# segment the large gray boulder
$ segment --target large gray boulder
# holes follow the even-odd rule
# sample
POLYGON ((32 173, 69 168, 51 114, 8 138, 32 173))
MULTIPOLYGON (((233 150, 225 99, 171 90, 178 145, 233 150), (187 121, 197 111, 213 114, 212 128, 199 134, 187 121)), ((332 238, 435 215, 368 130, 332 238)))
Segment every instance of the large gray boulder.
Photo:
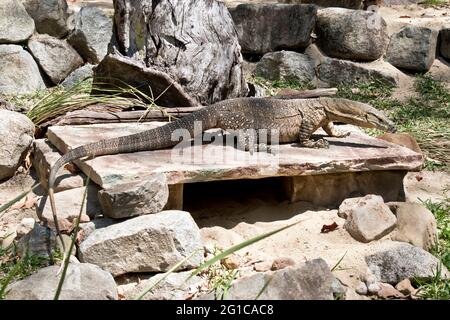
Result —
POLYGON ((114 54, 107 55, 95 71, 95 77, 107 87, 106 82, 121 86, 125 83, 138 88, 148 94, 159 98, 157 104, 171 107, 190 106, 201 104, 208 105, 223 100, 247 95, 247 86, 242 71, 242 59, 236 31, 230 15, 223 2, 206 0, 171 0, 153 1, 150 7, 147 0, 130 1, 115 1, 115 20, 116 40, 111 50, 114 54))
POLYGON ((25 41, 32 35, 35 30, 35 24, 33 20, 29 15, 21 3, 17 0, 0 0, 0 44, 5 43, 17 43, 25 41))
POLYGON ((80 67, 69 74, 66 78, 61 84, 61 86, 67 90, 69 90, 75 86, 82 81, 93 77, 93 71, 94 65, 90 64, 85 64, 84 66, 80 67))
MULTIPOLYGON (((66 275, 64 283, 59 299, 62 300, 118 300, 116 285, 113 278, 109 273, 94 265, 85 263, 70 263, 66 275)), ((55 265, 41 269, 34 274, 9 286, 7 290, 6 300, 53 300, 61 275, 60 270, 60 266, 55 265)))
POLYGON ((200 233, 198 227, 188 212, 180 211, 164 211, 158 214, 141 216, 94 231, 82 242, 79 248, 81 261, 95 264, 110 272, 115 276, 133 272, 166 272, 174 265, 198 250, 189 260, 182 265, 180 269, 186 269, 198 266, 202 259, 202 245, 200 233))
MULTIPOLYGON (((62 191, 55 194, 55 200, 58 212, 58 225, 60 230, 72 230, 74 221, 78 216, 82 206, 82 202, 85 191, 85 187, 78 188, 62 191)), ((95 184, 89 184, 85 202, 81 214, 80 222, 88 222, 92 218, 102 213, 101 207, 99 203, 97 194, 99 189, 95 184)), ((48 197, 42 197, 36 208, 36 212, 38 216, 42 221, 47 222, 50 228, 54 229, 55 225, 50 203, 48 197)))
POLYGON ((168 200, 169 196, 169 190, 165 174, 161 173, 153 176, 122 184, 118 184, 111 188, 102 190, 98 194, 103 213, 108 217, 117 219, 131 217, 141 215, 157 213, 162 211, 168 200))
POLYGON ((350 234, 353 238, 361 242, 368 242, 382 238, 384 236, 394 229, 396 224, 397 219, 384 202, 382 197, 377 195, 369 195, 359 198, 350 198, 343 201, 339 208, 339 216, 346 217, 346 221, 344 227, 350 234))
MULTIPOLYGON (((255 300, 258 296, 258 300, 333 300, 336 283, 336 279, 331 272, 326 262, 322 259, 315 259, 299 265, 288 267, 277 271, 261 272, 248 276, 243 277, 235 281, 223 298, 226 300, 255 300)), ((223 293, 220 289, 216 289, 215 298, 220 298, 223 293)), ((214 298, 209 295, 208 298, 214 298)))
POLYGON ((377 277, 378 281, 390 283, 394 285, 405 279, 416 279, 429 280, 435 277, 440 268, 441 278, 445 279, 450 277, 449 272, 439 259, 422 249, 406 243, 398 242, 396 245, 389 249, 377 252, 365 257, 366 263, 373 274, 377 277))
POLYGON ((439 35, 440 39, 440 53, 444 58, 449 59, 450 59, 450 28, 446 28, 441 30, 439 35))
POLYGON ((108 52, 108 48, 113 32, 113 23, 112 18, 108 16, 99 7, 83 7, 77 14, 75 18, 75 28, 74 30, 68 39, 69 43, 77 50, 86 61, 93 64, 98 64, 108 52))
POLYGON ((21 0, 27 12, 34 20, 37 33, 46 34, 59 38, 61 38, 68 34, 67 20, 69 15, 68 10, 68 6, 66 0, 21 0))
POLYGON ((404 75, 403 73, 388 63, 383 61, 376 61, 368 63, 355 62, 351 61, 332 58, 325 58, 317 67, 317 77, 322 81, 329 84, 331 86, 335 86, 343 84, 362 82, 369 82, 375 79, 389 85, 397 86, 404 75))
POLYGON ((8 95, 29 93, 46 88, 37 65, 31 55, 20 46, 16 45, 0 45, 0 63, 1 67, 0 72, 0 94, 4 94, 8 95))
POLYGON ((311 81, 315 78, 314 61, 306 55, 300 53, 289 51, 279 51, 265 54, 256 66, 256 75, 270 80, 274 80, 297 81, 301 83, 306 83, 311 81))
MULTIPOLYGON (((28 255, 33 256, 38 256, 43 258, 47 258, 50 263, 50 259, 58 249, 60 252, 64 252, 63 248, 64 248, 59 237, 58 238, 55 231, 47 227, 36 223, 31 231, 26 234, 18 241, 17 246, 17 252, 20 257, 23 258, 28 255)), ((71 241, 70 237, 66 235, 62 235, 63 243, 64 241, 65 249, 69 247, 71 241)), ((75 254, 75 249, 71 254, 75 254)))
POLYGON ((183 272, 178 272, 172 273, 163 280, 162 279, 166 275, 162 273, 149 276, 144 275, 132 276, 125 275, 126 280, 126 284, 119 286, 125 298, 131 300, 141 295, 145 290, 151 286, 153 286, 152 290, 146 293, 142 298, 142 300, 185 300, 191 294, 190 289, 201 286, 200 285, 206 280, 199 276, 192 276, 192 271, 185 271, 183 272))
POLYGON ((437 237, 437 225, 436 220, 432 212, 419 203, 408 203, 398 202, 388 204, 395 214, 397 218, 397 226, 391 237, 393 240, 406 242, 419 247, 425 250, 431 250, 435 245, 437 237))
POLYGON ((317 17, 316 30, 318 46, 330 57, 364 61, 372 61, 380 58, 384 53, 388 44, 389 39, 385 20, 376 12, 338 8, 327 8, 318 10, 317 17))
POLYGON ((385 57, 386 61, 399 68, 421 72, 428 71, 434 62, 436 50, 438 34, 436 30, 423 27, 411 26, 407 26, 402 28, 399 32, 392 35, 385 57))
POLYGON ((314 5, 264 4, 240 4, 235 9, 230 9, 236 28, 239 38, 239 43, 244 53, 261 54, 283 49, 288 50, 296 50, 304 48, 309 45, 311 38, 311 33, 314 27, 317 9, 314 5))
POLYGON ((34 135, 34 125, 29 118, 22 114, 6 110, 0 110, 0 180, 11 177, 13 176, 16 170, 20 165, 24 157, 32 144, 34 135))
POLYGON ((31 52, 41 67, 54 84, 58 84, 64 80, 70 73, 82 65, 83 61, 78 52, 68 44, 66 40, 62 40, 46 35, 38 35, 31 38, 28 42, 28 46, 31 52))

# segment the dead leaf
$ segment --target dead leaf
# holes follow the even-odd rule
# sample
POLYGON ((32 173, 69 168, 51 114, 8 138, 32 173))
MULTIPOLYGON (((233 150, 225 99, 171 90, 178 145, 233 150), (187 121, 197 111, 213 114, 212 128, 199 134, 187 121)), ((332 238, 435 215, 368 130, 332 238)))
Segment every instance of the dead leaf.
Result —
POLYGON ((335 222, 331 223, 333 224, 327 225, 323 225, 321 231, 321 233, 326 233, 331 232, 337 229, 338 227, 337 223, 335 222))
POLYGON ((411 18, 411 16, 405 15, 401 16, 398 18, 411 18))
POLYGON ((25 209, 29 209, 33 208, 36 204, 39 198, 38 196, 33 196, 29 195, 25 198, 23 199, 11 206, 9 210, 25 209))

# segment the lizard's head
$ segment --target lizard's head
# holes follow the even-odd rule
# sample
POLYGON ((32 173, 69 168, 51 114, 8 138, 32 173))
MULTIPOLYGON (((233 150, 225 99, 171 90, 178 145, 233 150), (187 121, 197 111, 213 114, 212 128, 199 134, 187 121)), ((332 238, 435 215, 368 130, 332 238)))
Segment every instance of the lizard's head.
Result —
POLYGON ((325 104, 325 110, 330 120, 336 121, 368 128, 374 128, 385 131, 392 132, 396 132, 395 124, 390 120, 389 120, 385 114, 367 104, 343 99, 333 99, 333 102, 325 104))

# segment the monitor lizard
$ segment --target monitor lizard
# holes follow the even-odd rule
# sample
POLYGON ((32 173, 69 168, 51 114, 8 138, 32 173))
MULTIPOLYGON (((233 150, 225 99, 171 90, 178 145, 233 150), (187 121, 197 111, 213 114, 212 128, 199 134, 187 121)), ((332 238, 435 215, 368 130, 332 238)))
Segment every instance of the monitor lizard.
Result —
MULTIPOLYGON (((338 137, 345 137, 348 133, 337 131, 333 125, 333 121, 369 128, 375 128, 395 133, 395 125, 381 112, 367 104, 340 98, 333 98, 323 97, 314 99, 300 99, 284 100, 265 98, 240 98, 225 100, 206 107, 184 117, 156 128, 130 135, 100 141, 77 147, 61 157, 51 168, 48 183, 48 194, 50 199, 55 225, 59 234, 53 190, 57 171, 65 164, 79 158, 162 149, 175 146, 180 141, 172 139, 172 131, 179 129, 188 130, 192 137, 194 133, 194 125, 196 121, 201 121, 203 131, 214 128, 241 130, 277 130, 279 143, 299 142, 301 146, 312 148, 325 148, 329 146, 325 139, 311 140, 311 135, 321 126, 329 136, 338 137)), ((245 139, 245 134, 241 138, 245 139)))

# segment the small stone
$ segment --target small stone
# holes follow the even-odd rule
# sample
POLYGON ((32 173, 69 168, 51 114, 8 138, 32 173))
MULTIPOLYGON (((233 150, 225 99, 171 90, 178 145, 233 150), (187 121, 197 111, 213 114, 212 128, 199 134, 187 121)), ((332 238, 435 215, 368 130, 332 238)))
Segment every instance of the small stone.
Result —
MULTIPOLYGON (((61 231, 70 230, 73 226, 73 221, 78 217, 81 208, 85 190, 85 187, 78 188, 64 191, 55 194, 55 198, 57 213, 59 227, 61 231)), ((89 184, 86 199, 86 203, 84 204, 80 222, 88 222, 89 220, 102 212, 97 195, 99 188, 93 184, 89 184)), ((42 197, 35 211, 42 221, 47 222, 50 228, 55 228, 49 197, 42 197)))
MULTIPOLYGON (((30 119, 24 115, 16 112, 5 110, 0 110, 0 180, 12 177, 17 169, 18 169, 31 145, 34 135, 34 125, 30 119)), ((0 58, 0 66, 1 64, 1 56, 0 58)), ((0 83, 2 81, 0 75, 0 83)))
POLYGON ((272 261, 263 261, 254 264, 254 270, 258 272, 265 272, 271 270, 273 263, 272 261))
POLYGON ((111 39, 113 30, 113 23, 112 18, 107 16, 99 7, 83 7, 78 13, 75 18, 75 29, 68 39, 69 43, 82 55, 84 59, 90 63, 97 64, 102 60, 107 53, 108 49, 108 45, 111 39))
POLYGON ((221 264, 230 270, 238 269, 241 263, 240 264, 240 260, 238 256, 233 254, 221 260, 221 264))
POLYGON ((414 137, 409 134, 403 133, 386 133, 376 138, 380 139, 399 145, 403 146, 418 153, 422 154, 420 147, 414 137))
POLYGON ((380 290, 378 290, 377 295, 379 297, 384 299, 393 298, 405 298, 405 297, 402 293, 395 289, 392 285, 385 283, 380 283, 379 286, 380 286, 380 290))
MULTIPOLYGON (((0 76, 0 94, 11 95, 30 93, 39 90, 45 89, 45 85, 40 73, 38 66, 32 56, 20 46, 16 45, 0 45, 0 63, 1 67, 0 76)), ((0 28, 4 25, 0 22, 0 28)))
POLYGON ((378 281, 375 275, 373 275, 368 269, 368 273, 364 275, 363 275, 362 279, 366 285, 367 286, 377 283, 378 281))
POLYGON ((198 251, 191 258, 182 265, 180 269, 189 269, 199 266, 202 260, 203 252, 199 249, 203 248, 199 229, 189 212, 170 210, 151 215, 141 216, 103 228, 96 230, 79 245, 79 257, 82 262, 94 263, 109 271, 115 276, 132 272, 165 272, 195 251, 198 251))
POLYGON ((368 289, 365 283, 361 281, 359 281, 357 286, 356 287, 355 291, 357 291, 355 292, 361 295, 367 295, 368 291, 368 289))
MULTIPOLYGON (((111 274, 94 265, 85 263, 69 263, 69 265, 59 299, 63 300, 118 300, 116 284, 111 274)), ((53 300, 55 293, 55 288, 57 288, 61 275, 60 270, 60 266, 55 265, 41 269, 32 275, 9 286, 6 291, 6 300, 53 300)))
POLYGON ((18 43, 27 40, 33 33, 35 29, 35 24, 33 20, 29 15, 20 1, 14 0, 0 0, 0 43, 18 43))
POLYGON ((369 283, 371 284, 367 285, 367 289, 368 293, 373 294, 377 294, 380 289, 381 289, 379 283, 377 282, 373 283, 369 283))
POLYGON ((398 68, 421 72, 428 71, 431 67, 435 58, 435 55, 437 43, 438 32, 435 30, 423 27, 409 25, 409 26, 404 27, 397 33, 391 36, 391 40, 386 53, 386 61, 398 68))
POLYGON ((412 278, 420 280, 428 280, 434 278, 439 267, 441 271, 441 278, 448 279, 450 274, 444 265, 442 265, 441 261, 426 251, 422 249, 403 242, 394 242, 393 247, 370 255, 365 257, 366 262, 372 273, 376 276, 379 281, 391 284, 396 284, 402 280, 408 278, 412 278))
POLYGON ((354 198, 346 199, 341 206, 346 210, 340 209, 341 215, 347 217, 344 227, 351 235, 355 239, 362 242, 368 242, 379 239, 386 235, 395 228, 396 218, 387 205, 385 205, 382 197, 375 195, 368 195, 361 198, 354 198))
POLYGON ((261 59, 256 66, 256 76, 271 80, 295 81, 301 83, 309 83, 315 78, 314 61, 306 55, 300 53, 289 51, 279 51, 265 54, 261 59))
POLYGON ((75 70, 83 64, 83 61, 80 55, 68 44, 66 40, 62 40, 46 35, 35 35, 28 42, 28 47, 40 66, 50 78, 54 84, 58 84, 64 80, 71 72, 75 70))
POLYGON ((23 218, 20 223, 17 227, 16 231, 18 239, 19 238, 20 238, 27 234, 28 233, 34 228, 35 224, 35 219, 33 218, 23 218))
POLYGON ((417 289, 414 288, 411 283, 409 279, 405 279, 401 281, 394 287, 403 294, 407 296, 411 296, 416 294, 417 293, 417 289))
POLYGON ((437 236, 437 225, 435 217, 429 210, 419 203, 405 203, 397 202, 390 205, 396 215, 397 219, 397 225, 395 230, 393 231, 391 239, 393 240, 407 242, 428 251, 435 247, 437 236))
POLYGON ((111 218, 117 219, 131 217, 141 215, 157 213, 162 211, 168 200, 169 194, 169 190, 165 173, 160 173, 134 181, 121 184, 117 184, 113 187, 100 191, 98 195, 101 206, 104 214, 111 218))
POLYGON ((273 271, 279 270, 283 269, 287 267, 293 266, 295 265, 295 261, 291 258, 287 257, 278 257, 280 258, 275 258, 272 264, 271 269, 273 271))

